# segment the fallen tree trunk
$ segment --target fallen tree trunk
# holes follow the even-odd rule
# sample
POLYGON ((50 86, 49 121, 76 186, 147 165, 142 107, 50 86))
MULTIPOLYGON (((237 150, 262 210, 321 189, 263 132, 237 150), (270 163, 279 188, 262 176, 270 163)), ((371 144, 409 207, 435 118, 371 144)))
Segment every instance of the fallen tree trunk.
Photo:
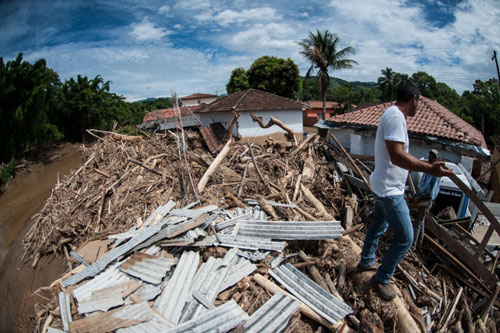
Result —
POLYGON ((333 216, 328 213, 321 202, 312 194, 310 190, 301 184, 300 186, 304 195, 305 198, 320 212, 320 216, 321 216, 328 220, 334 220, 333 216))
POLYGON ((210 176, 214 173, 218 166, 229 152, 232 141, 232 138, 229 138, 228 142, 225 145, 213 162, 211 164, 202 177, 198 183, 197 189, 200 194, 204 189, 208 181, 210 176))
POLYGON ((253 120, 257 122, 261 128, 268 128, 274 125, 278 126, 284 130, 291 136, 292 136, 294 141, 295 145, 297 145, 297 141, 295 135, 295 133, 291 129, 278 119, 274 117, 271 116, 269 122, 265 125, 262 120, 254 115, 251 111, 250 114, 253 120))

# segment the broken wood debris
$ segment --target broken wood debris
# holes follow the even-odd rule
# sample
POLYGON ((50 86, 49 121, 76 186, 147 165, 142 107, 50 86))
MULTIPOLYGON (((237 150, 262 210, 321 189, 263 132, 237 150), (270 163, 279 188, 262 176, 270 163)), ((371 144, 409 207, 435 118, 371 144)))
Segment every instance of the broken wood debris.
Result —
MULTIPOLYGON (((375 301, 373 291, 351 271, 359 259, 359 252, 352 245, 362 243, 363 230, 368 226, 371 203, 366 173, 371 169, 317 136, 289 146, 270 139, 264 144, 232 142, 218 163, 195 131, 185 130, 187 152, 181 165, 178 161, 177 136, 157 134, 128 141, 109 134, 84 150, 82 167, 57 185, 43 208, 34 218, 34 224, 25 237, 26 258, 35 259, 50 253, 68 254, 93 241, 100 242, 93 255, 82 254, 80 262, 70 260, 69 267, 88 261, 89 267, 82 266, 50 286, 55 292, 39 314, 39 320, 49 330, 69 328, 78 332, 106 330, 122 332, 176 329, 187 323, 193 327, 205 327, 202 317, 233 301, 237 306, 233 310, 247 319, 234 319, 242 328, 250 315, 259 311, 280 287, 265 277, 285 269, 298 270, 294 265, 303 266, 297 276, 309 276, 322 285, 319 290, 337 298, 340 311, 337 317, 316 305, 306 306, 303 297, 298 301, 301 313, 315 321, 306 323, 297 316, 284 321, 283 330, 291 321, 303 331, 316 331, 314 324, 346 332, 373 324, 374 314, 400 332, 436 329, 451 330, 457 327, 491 327, 498 316, 497 281, 484 281, 490 276, 497 277, 497 249, 483 247, 489 262, 482 256, 476 265, 488 265, 489 276, 482 268, 475 269, 464 257, 451 252, 460 251, 460 243, 454 248, 440 232, 426 232, 426 240, 434 250, 421 252, 435 267, 426 267, 427 262, 410 250, 393 281, 408 295, 390 303, 375 301), (197 191, 203 185, 199 194, 183 179, 179 170, 189 164, 197 191), (64 309, 58 295, 61 290, 69 297, 71 323, 64 309), (132 305, 139 305, 126 320, 120 313, 132 305), (197 275, 204 266, 205 282, 197 285, 197 275), (211 165, 213 170, 204 185, 200 181, 211 165), (349 230, 344 233, 336 221, 345 221, 349 230), (184 264, 179 259, 188 254, 193 257, 184 264), (182 300, 177 304, 167 304, 170 298, 182 300), (340 169, 342 163, 353 168, 358 179, 349 168, 340 169), (153 260, 143 269, 139 266, 148 260, 153 260), (448 306, 439 305, 446 296, 448 306), (109 300, 112 307, 102 306, 109 300), (303 256, 292 255, 302 250, 303 256)), ((459 230, 452 224, 437 220, 439 227, 459 230)), ((459 243, 470 242, 481 249, 482 244, 467 238, 459 243)), ((492 221, 491 233, 498 229, 492 221)), ((380 246, 388 246, 384 238, 380 246)))

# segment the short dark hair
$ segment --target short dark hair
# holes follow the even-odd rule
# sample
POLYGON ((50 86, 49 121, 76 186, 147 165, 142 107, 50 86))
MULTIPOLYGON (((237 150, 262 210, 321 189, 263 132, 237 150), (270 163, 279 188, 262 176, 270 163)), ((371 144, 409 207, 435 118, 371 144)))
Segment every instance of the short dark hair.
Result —
POLYGON ((398 85, 396 93, 396 99, 397 101, 406 102, 410 101, 415 95, 418 99, 420 97, 419 90, 417 86, 411 81, 409 80, 405 80, 398 85))

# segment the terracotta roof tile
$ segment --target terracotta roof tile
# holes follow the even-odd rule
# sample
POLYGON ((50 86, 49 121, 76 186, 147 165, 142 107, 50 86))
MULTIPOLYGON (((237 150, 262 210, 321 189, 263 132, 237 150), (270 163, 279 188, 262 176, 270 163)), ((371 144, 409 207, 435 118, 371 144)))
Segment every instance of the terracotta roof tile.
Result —
POLYGON ((262 91, 253 89, 248 89, 236 92, 226 97, 213 102, 201 109, 197 112, 212 112, 235 111, 239 112, 244 111, 268 111, 291 110, 301 110, 308 107, 307 105, 276 95, 262 91))
MULTIPOLYGON (((422 96, 417 108, 416 116, 407 118, 407 125, 409 133, 425 134, 459 141, 487 148, 484 138, 480 131, 444 107, 436 101, 422 96)), ((390 106, 394 104, 394 101, 389 103, 383 103, 359 109, 349 113, 337 115, 328 121, 341 124, 353 124, 376 127, 383 112, 390 106)))
POLYGON ((180 98, 183 100, 197 99, 206 98, 217 98, 218 96, 216 95, 200 93, 196 93, 180 98))
MULTIPOLYGON (((147 121, 171 118, 175 116, 175 113, 174 108, 167 108, 169 109, 164 109, 154 110, 147 113, 144 117, 143 122, 147 122, 147 121)), ((181 114, 182 116, 186 116, 191 114, 188 109, 184 106, 180 108, 181 110, 181 114)), ((193 113, 195 112, 203 106, 205 106, 205 104, 199 104, 201 105, 191 106, 189 108, 193 113)))
MULTIPOLYGON (((312 108, 323 108, 323 102, 321 101, 306 101, 308 102, 303 102, 307 104, 312 108)), ((325 105, 328 110, 328 108, 330 109, 335 107, 339 107, 339 105, 337 102, 327 101, 326 101, 325 105)))

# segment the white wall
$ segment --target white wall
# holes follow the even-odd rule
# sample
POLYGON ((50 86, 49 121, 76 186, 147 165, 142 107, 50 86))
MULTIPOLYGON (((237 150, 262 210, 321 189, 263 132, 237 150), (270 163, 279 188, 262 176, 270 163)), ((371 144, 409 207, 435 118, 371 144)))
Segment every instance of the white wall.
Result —
MULTIPOLYGON (((342 128, 344 129, 330 129, 329 132, 335 136, 349 153, 359 155, 374 156, 374 151, 375 137, 357 134, 354 129, 342 128)), ((453 163, 457 164, 460 162, 470 173, 472 169, 473 159, 454 152, 448 151, 443 149, 443 145, 437 143, 433 144, 420 140, 410 139, 410 153, 417 158, 427 158, 429 150, 434 149, 438 150, 442 158, 453 163)), ((330 139, 330 140, 334 146, 336 144, 330 139)))
MULTIPOLYGON (((249 112, 241 112, 237 122, 233 130, 233 136, 240 135, 243 137, 250 137, 263 136, 278 133, 286 132, 278 126, 275 125, 265 129, 261 128, 258 123, 252 120, 249 112)), ((295 110, 293 111, 258 111, 253 113, 258 117, 261 117, 264 124, 268 123, 271 116, 281 121, 289 127, 295 132, 299 133, 303 133, 302 114, 302 110, 295 110)), ((233 112, 213 112, 211 113, 197 113, 203 126, 207 126, 211 123, 220 122, 226 129, 233 116, 233 112)))
POLYGON ((195 99, 181 100, 183 101, 185 105, 189 106, 198 105, 202 103, 204 103, 208 104, 216 100, 216 97, 209 97, 207 98, 201 98, 195 99))

